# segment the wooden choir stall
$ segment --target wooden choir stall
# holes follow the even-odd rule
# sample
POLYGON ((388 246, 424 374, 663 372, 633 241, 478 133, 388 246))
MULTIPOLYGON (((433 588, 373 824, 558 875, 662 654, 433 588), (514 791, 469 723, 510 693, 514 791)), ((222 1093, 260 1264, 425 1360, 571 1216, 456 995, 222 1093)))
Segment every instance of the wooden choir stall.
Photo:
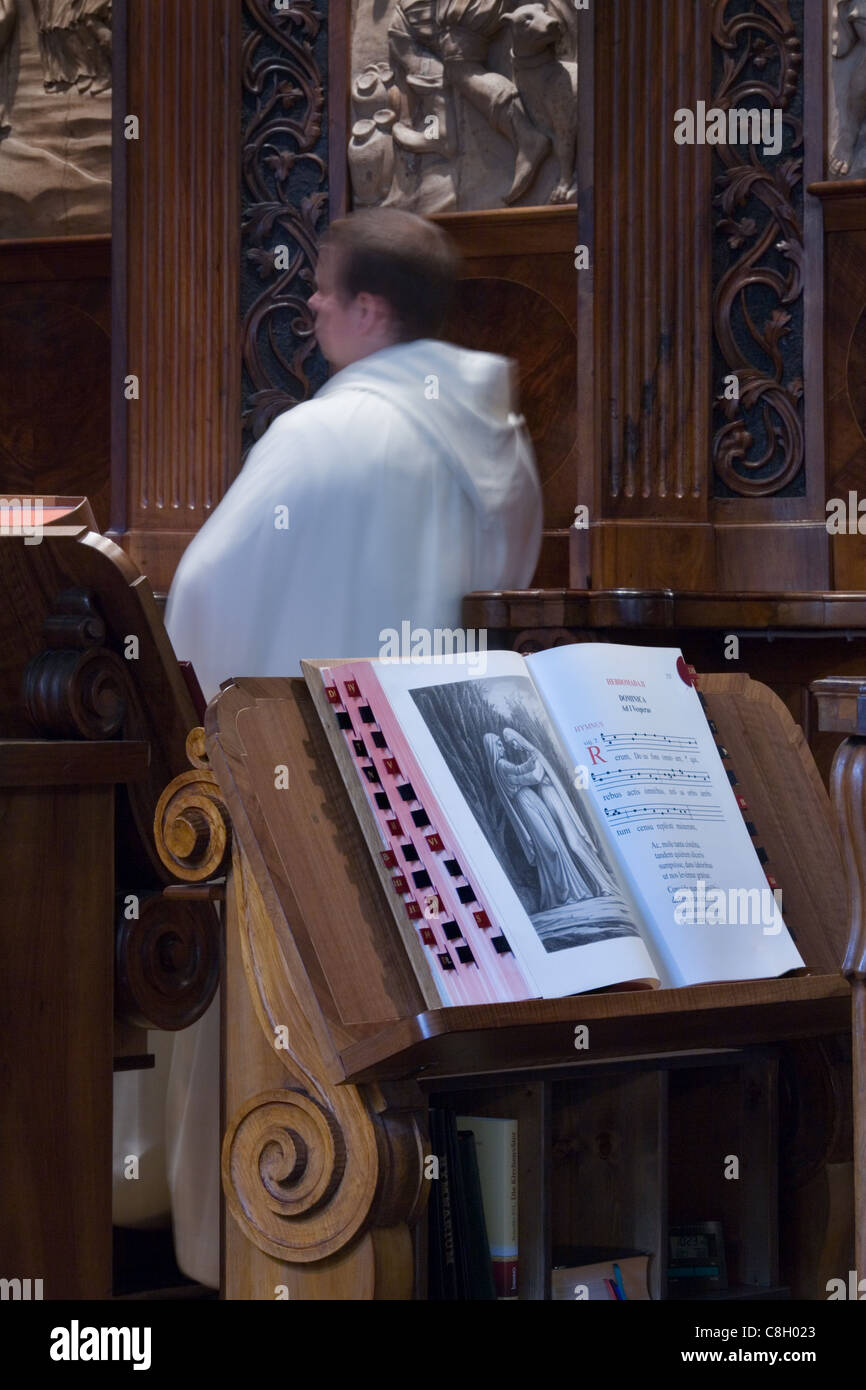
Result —
MULTIPOLYGON (((722 1216, 726 1236, 731 1297, 821 1298, 827 1280, 848 1270, 853 1227, 850 1074, 851 984, 861 990, 863 929, 856 898, 844 976, 841 970, 849 929, 843 868, 831 805, 801 731, 773 692, 741 675, 706 675, 700 684, 748 802, 808 969, 794 978, 445 1009, 428 1007, 397 936, 386 899, 389 874, 369 854, 309 692, 303 681, 236 679, 207 708, 205 744, 216 787, 204 788, 202 807, 220 795, 232 828, 231 867, 227 878, 223 1080, 224 1296, 231 1299, 345 1299, 425 1297, 428 1121, 431 1106, 519 1119, 519 1297, 550 1297, 551 1250, 562 1245, 630 1246, 652 1251, 651 1296, 667 1296, 664 1255, 669 1227, 707 1209, 722 1216), (578 1059, 573 1042, 578 1024, 589 1027, 591 1049, 578 1059), (742 1178, 724 1181, 724 1154, 740 1155, 742 1178), (289 767, 289 789, 274 774, 289 767)), ((158 843, 187 840, 196 802, 182 777, 163 799, 158 843)), ((862 843, 862 808, 841 756, 837 796, 847 808, 849 868, 862 843)), ((177 859, 177 873, 206 882, 209 850, 204 842, 177 859)))
MULTIPOLYGON (((188 768, 187 735, 199 723, 194 702, 171 648, 148 583, 119 548, 97 532, 89 504, 81 499, 44 498, 37 518, 0 515, 0 801, 4 848, 0 892, 4 968, 0 975, 3 1024, 2 1130, 5 1174, 0 1205, 0 1239, 5 1271, 41 1281, 45 1299, 109 1299, 116 1284, 112 1240, 112 1081, 114 1071, 150 1067, 146 1029, 181 1030, 200 1017, 213 997, 219 975, 219 923, 207 893, 171 893, 173 877, 155 852, 152 825, 165 784, 188 768)), ((206 830, 199 820, 189 830, 192 845, 206 830)), ((209 821, 205 835, 212 846, 219 828, 209 821)))

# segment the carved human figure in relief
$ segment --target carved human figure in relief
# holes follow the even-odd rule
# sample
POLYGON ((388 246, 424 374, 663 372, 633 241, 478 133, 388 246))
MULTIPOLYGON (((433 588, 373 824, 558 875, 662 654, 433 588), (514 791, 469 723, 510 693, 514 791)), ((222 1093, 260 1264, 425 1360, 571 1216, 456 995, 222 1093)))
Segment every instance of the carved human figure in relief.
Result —
POLYGON ((44 84, 47 91, 64 91, 75 84, 80 92, 91 90, 95 95, 111 86, 111 0, 32 0, 39 30, 39 41, 45 74, 44 84))
POLYGON ((841 178, 851 171, 859 135, 866 116, 866 3, 862 0, 837 0, 833 33, 832 50, 833 59, 840 61, 851 56, 846 84, 835 79, 839 123, 838 134, 830 161, 830 173, 841 178))
MULTIPOLYGON (((410 0, 396 5, 388 30, 392 62, 404 72, 407 85, 416 86, 425 57, 432 56, 442 64, 443 80, 480 112, 492 127, 506 137, 515 149, 515 169, 511 187, 504 200, 507 205, 517 201, 532 184, 550 148, 550 139, 530 121, 514 82, 485 66, 490 41, 502 25, 506 0, 410 0)), ((402 125, 394 131, 394 138, 405 148, 419 153, 432 152, 436 141, 444 145, 449 138, 447 128, 438 132, 431 143, 426 131, 402 125)))

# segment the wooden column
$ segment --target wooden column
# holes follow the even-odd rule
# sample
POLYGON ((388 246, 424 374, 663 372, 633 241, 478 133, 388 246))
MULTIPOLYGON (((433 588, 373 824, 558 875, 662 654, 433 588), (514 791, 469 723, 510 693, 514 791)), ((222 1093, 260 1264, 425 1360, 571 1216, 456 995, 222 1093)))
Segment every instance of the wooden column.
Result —
POLYGON ((590 244, 592 270, 578 272, 578 316, 585 329, 578 374, 579 454, 582 472, 578 501, 589 506, 592 542, 588 576, 572 574, 575 587, 670 585, 675 570, 689 575, 689 587, 712 586, 712 539, 708 515, 710 364, 710 149, 674 144, 674 111, 706 97, 710 90, 710 8, 685 0, 612 0, 595 8, 592 98, 583 87, 583 115, 594 122, 594 139, 586 140, 587 119, 580 119, 579 170, 580 241, 590 244))
POLYGON ((784 0, 771 6, 749 0, 735 8, 726 0, 611 0, 581 17, 578 151, 579 241, 590 248, 591 269, 578 271, 579 370, 578 397, 580 475, 577 502, 589 507, 589 531, 571 536, 571 585, 575 588, 669 588, 733 592, 828 588, 828 549, 824 523, 821 413, 820 236, 813 209, 801 210, 803 177, 814 177, 822 158, 820 45, 822 19, 808 8, 802 27, 784 0), (782 112, 783 146, 777 155, 764 155, 762 145, 705 144, 704 111, 755 108, 782 112), (695 116, 695 143, 677 144, 675 114, 685 108, 695 116), (724 400, 725 379, 735 374, 739 399, 724 400))
POLYGON ((120 413, 113 487, 113 531, 158 592, 167 590, 182 551, 218 503, 240 467, 240 311, 238 291, 240 219, 239 197, 241 0, 127 0, 127 115, 138 119, 138 139, 120 138, 116 155, 126 193, 125 233, 117 267, 126 264, 125 282, 114 285, 117 294, 126 296, 126 329, 115 345, 115 407, 120 413), (131 375, 138 379, 138 399, 124 399, 123 384, 131 375))

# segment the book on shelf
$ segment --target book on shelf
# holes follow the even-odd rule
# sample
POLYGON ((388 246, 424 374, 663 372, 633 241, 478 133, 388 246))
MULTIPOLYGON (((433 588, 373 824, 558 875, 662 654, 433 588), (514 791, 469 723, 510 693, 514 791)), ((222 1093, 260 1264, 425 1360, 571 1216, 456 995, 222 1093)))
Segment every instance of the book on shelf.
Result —
POLYGON ((452 1111, 433 1107, 430 1112, 430 1134, 433 1150, 438 1160, 438 1175, 434 1183, 428 1210, 429 1244, 429 1298, 434 1301, 475 1300, 495 1300, 497 1293, 485 1218, 484 1201, 474 1134, 470 1132, 459 1132, 456 1117, 452 1111))
POLYGON ((461 1139, 473 1136, 486 1233, 496 1297, 501 1300, 518 1297, 518 1122, 511 1118, 462 1116, 456 1118, 457 1132, 461 1139))
POLYGON ((555 1249, 551 1281, 551 1300, 557 1301, 650 1301, 648 1272, 650 1255, 645 1252, 594 1247, 555 1249))
POLYGON ((524 658, 512 652, 489 652, 451 661, 401 662, 362 660, 301 664, 428 1007, 560 996, 611 987, 654 988, 780 976, 803 966, 732 786, 736 779, 715 739, 691 670, 677 649, 586 643, 552 649, 524 658))

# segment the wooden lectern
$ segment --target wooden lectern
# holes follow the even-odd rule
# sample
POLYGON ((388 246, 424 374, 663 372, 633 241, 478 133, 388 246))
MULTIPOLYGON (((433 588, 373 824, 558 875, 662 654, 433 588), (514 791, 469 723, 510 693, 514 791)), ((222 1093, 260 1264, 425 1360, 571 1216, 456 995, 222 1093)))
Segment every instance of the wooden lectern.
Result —
MULTIPOLYGON (((231 1299, 351 1299, 424 1297, 427 1122, 430 1105, 453 1105, 465 1113, 513 1116, 519 1120, 520 1296, 548 1298, 553 1245, 619 1244, 652 1250, 653 1296, 666 1296, 666 1236, 672 1223, 712 1219, 724 1222, 732 1297, 825 1297, 825 1282, 851 1268, 850 1036, 852 991, 840 971, 848 929, 844 871, 830 803, 801 731, 775 694, 743 675, 709 675, 699 684, 737 776, 808 970, 796 977, 651 992, 613 992, 542 1001, 431 1010, 425 1006, 307 688, 299 679, 239 679, 228 683, 206 712, 206 747, 234 834, 227 886, 222 1174, 225 1197, 224 1296, 231 1299), (740 1180, 725 1181, 723 1160, 732 1153, 740 1159, 740 1180), (589 1026, 590 1050, 575 1052, 575 1027, 589 1026)), ((175 842, 195 808, 182 783, 167 793, 156 839, 175 842)), ((205 847, 178 865, 193 880, 205 847)))
MULTIPOLYGON (((195 1022, 212 999, 218 980, 220 934, 209 892, 185 900, 163 892, 175 877, 156 853, 151 829, 162 789, 188 766, 187 735, 199 720, 147 582, 118 547, 97 533, 90 508, 84 499, 41 498, 0 509, 0 796, 3 864, 0 880, 2 1059, 0 1138, 4 1173, 0 1203, 0 1247, 6 1279, 41 1279, 45 1299, 109 1298, 112 1293, 112 1071, 150 1065, 145 1028, 176 1030, 195 1022)), ((218 844, 217 808, 211 804, 211 821, 187 826, 188 848, 200 836, 218 844)))

